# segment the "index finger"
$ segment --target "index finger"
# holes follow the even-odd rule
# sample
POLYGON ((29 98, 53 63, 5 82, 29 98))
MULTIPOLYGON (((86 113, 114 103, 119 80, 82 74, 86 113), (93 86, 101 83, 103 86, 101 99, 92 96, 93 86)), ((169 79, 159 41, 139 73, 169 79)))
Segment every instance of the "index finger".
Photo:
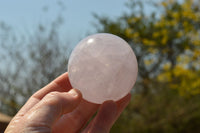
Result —
POLYGON ((66 73, 65 73, 60 76, 44 87, 31 96, 24 106, 21 108, 17 115, 17 116, 21 117, 25 115, 24 114, 40 101, 45 95, 51 92, 55 91, 62 92, 66 92, 73 88, 72 87, 69 80, 68 73, 67 71, 66 73))
POLYGON ((72 90, 72 87, 69 80, 68 73, 67 71, 66 73, 65 73, 61 75, 46 86, 44 87, 40 90, 36 92, 33 96, 34 97, 38 99, 42 99, 44 96, 50 92, 55 91, 62 92, 66 92, 70 90, 71 88, 72 90))

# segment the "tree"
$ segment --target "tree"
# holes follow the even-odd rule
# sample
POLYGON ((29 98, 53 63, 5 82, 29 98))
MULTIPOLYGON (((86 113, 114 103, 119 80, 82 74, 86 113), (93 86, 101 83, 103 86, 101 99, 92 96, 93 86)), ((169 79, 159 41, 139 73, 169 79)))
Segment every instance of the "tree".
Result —
POLYGON ((68 44, 62 42, 59 36, 59 29, 63 22, 62 15, 58 15, 58 17, 50 23, 50 25, 40 23, 35 29, 34 33, 28 33, 22 36, 16 35, 11 27, 2 22, 0 24, 0 33, 2 36, 0 44, 0 61, 2 65, 0 67, 0 107, 0 111, 5 113, 9 115, 15 115, 19 109, 33 93, 47 84, 57 77, 59 75, 67 71, 68 54, 69 50, 68 48, 68 44))
POLYGON ((97 30, 99 32, 109 32, 120 36, 126 40, 132 47, 138 59, 139 71, 138 80, 134 89, 132 102, 120 119, 119 123, 113 128, 113 132, 119 131, 124 132, 183 132, 200 131, 198 127, 200 115, 200 110, 198 101, 200 93, 200 14, 200 3, 197 1, 182 0, 181 2, 174 0, 163 1, 162 3, 148 2, 132 0, 127 5, 131 12, 123 14, 118 18, 114 20, 110 20, 109 18, 96 15, 96 17, 100 25, 97 30), (143 7, 150 6, 155 10, 147 14, 143 7), (180 114, 188 119, 173 117, 181 115, 180 114), (195 122, 193 125, 188 122, 194 120, 195 122), (127 126, 123 126, 123 122, 130 126, 127 126), (169 106, 171 110, 165 109, 169 106), (192 126, 194 130, 189 130, 192 126), (147 102, 147 104, 142 102, 147 102))

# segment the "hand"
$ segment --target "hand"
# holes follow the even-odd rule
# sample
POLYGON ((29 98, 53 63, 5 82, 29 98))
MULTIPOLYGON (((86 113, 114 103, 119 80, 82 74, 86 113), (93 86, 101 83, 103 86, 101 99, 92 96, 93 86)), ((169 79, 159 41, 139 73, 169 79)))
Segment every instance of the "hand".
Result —
POLYGON ((82 99, 81 93, 76 89, 72 89, 68 77, 68 73, 64 73, 49 84, 31 96, 24 106, 22 107, 16 115, 11 121, 6 130, 5 133, 30 133, 34 132, 47 133, 53 132, 58 133, 73 133, 77 132, 88 133, 108 133, 112 126, 129 102, 132 95, 129 94, 120 100, 116 102, 110 101, 105 102, 101 105, 90 103, 82 99), (86 124, 97 111, 99 109, 97 114, 90 122, 86 127, 86 124))

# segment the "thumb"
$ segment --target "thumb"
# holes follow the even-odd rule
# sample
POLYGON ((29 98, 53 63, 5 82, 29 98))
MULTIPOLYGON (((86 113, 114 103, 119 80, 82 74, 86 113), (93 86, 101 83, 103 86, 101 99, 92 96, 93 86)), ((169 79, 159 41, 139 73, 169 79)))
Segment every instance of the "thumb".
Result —
POLYGON ((48 130, 51 130, 51 128, 54 124, 63 114, 68 113, 72 111, 77 107, 80 102, 82 98, 81 92, 75 89, 72 89, 68 92, 51 92, 48 94, 25 115, 24 118, 26 124, 25 124, 28 129, 43 129, 48 128, 48 130))

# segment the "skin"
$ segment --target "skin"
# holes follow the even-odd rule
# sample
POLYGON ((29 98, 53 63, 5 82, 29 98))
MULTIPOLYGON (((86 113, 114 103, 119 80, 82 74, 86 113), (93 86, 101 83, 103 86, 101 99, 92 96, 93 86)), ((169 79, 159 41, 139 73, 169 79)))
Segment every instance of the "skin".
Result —
POLYGON ((129 94, 120 100, 116 102, 112 101, 107 101, 100 105, 88 102, 83 99, 81 93, 77 89, 73 89, 69 81, 68 73, 64 73, 49 84, 32 95, 23 107, 19 111, 16 115, 11 121, 6 130, 5 133, 67 133, 75 133, 79 132, 86 133, 108 133, 114 123, 128 104, 132 96, 129 94), (92 117, 96 112, 97 112, 96 116, 92 117), (89 124, 86 123, 90 120, 89 124), (91 121, 91 117, 93 118, 91 121))

